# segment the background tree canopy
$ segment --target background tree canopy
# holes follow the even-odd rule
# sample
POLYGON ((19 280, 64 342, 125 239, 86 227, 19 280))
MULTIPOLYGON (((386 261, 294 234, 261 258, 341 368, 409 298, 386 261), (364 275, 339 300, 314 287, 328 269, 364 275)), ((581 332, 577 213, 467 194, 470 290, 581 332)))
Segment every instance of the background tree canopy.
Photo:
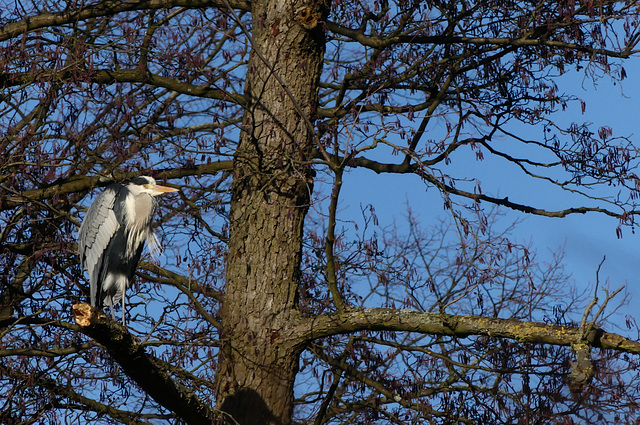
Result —
POLYGON ((0 1, 0 372, 0 420, 4 423, 234 423, 247 424, 332 423, 636 423, 640 343, 620 336, 606 320, 615 291, 599 288, 583 293, 571 285, 559 256, 549 263, 539 261, 532 247, 509 239, 511 227, 497 219, 507 209, 551 218, 599 212, 621 226, 634 225, 640 191, 637 142, 620 136, 605 123, 564 125, 555 118, 572 103, 587 106, 560 85, 561 77, 625 79, 624 61, 638 54, 640 5, 637 1, 362 1, 258 0, 0 1), (142 173, 181 189, 160 201, 157 229, 166 250, 160 259, 143 258, 129 298, 128 328, 96 314, 85 327, 72 320, 72 304, 88 299, 87 277, 77 262, 75 238, 81 218, 100 188, 142 173), (393 205, 405 223, 379 223, 375 211, 363 205, 360 217, 343 213, 342 182, 365 175, 354 170, 391 176, 400 175, 441 195, 442 215, 426 217, 393 205), (480 163, 515 165, 532 185, 512 193, 495 193, 452 159, 463 152, 480 163), (566 192, 570 206, 553 210, 527 194, 551 188, 566 192))

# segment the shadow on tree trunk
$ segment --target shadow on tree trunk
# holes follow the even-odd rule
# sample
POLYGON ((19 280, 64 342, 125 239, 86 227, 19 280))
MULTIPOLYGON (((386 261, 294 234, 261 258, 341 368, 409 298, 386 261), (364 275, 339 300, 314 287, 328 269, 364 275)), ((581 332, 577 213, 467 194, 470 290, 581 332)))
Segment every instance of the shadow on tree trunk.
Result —
POLYGON ((232 395, 227 397, 221 406, 221 410, 233 418, 229 423, 235 423, 241 425, 255 425, 267 423, 281 424, 277 417, 272 414, 264 400, 255 390, 248 388, 244 388, 232 395))

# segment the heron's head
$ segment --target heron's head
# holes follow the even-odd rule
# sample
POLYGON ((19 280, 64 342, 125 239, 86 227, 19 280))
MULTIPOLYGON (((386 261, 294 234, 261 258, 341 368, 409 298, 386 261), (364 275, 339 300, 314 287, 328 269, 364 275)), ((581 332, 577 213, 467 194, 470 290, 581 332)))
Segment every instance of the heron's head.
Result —
POLYGON ((155 179, 149 176, 140 176, 135 178, 131 179, 127 186, 133 191, 138 191, 141 193, 146 193, 152 196, 156 196, 161 195, 166 193, 175 192, 179 190, 174 188, 158 185, 155 180, 155 179))

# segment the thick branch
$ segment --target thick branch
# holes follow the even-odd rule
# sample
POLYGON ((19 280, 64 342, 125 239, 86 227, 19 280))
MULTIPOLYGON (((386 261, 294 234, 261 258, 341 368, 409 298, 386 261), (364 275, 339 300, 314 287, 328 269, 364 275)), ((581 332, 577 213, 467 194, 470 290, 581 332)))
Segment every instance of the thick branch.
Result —
MULTIPOLYGON (((76 192, 86 191, 98 185, 107 185, 114 180, 99 176, 74 176, 53 184, 45 188, 29 190, 18 195, 5 198, 0 198, 0 210, 4 210, 14 208, 21 204, 35 200, 49 199, 53 197, 76 192)), ((208 164, 197 165, 191 168, 170 169, 159 171, 153 175, 166 179, 174 179, 189 176, 208 174, 216 174, 221 171, 231 170, 233 165, 233 161, 219 161, 208 164)), ((122 174, 117 177, 124 179, 135 176, 122 174)))
POLYGON ((210 425, 214 420, 214 414, 207 404, 199 400, 197 396, 173 380, 167 371, 159 366, 160 362, 152 355, 145 352, 144 345, 138 341, 119 324, 94 311, 87 303, 73 305, 73 312, 77 322, 81 328, 82 332, 104 346, 114 360, 118 363, 125 373, 159 404, 174 412, 189 424, 204 425, 210 425))
POLYGON ((227 2, 212 0, 150 0, 128 1, 107 0, 81 9, 55 13, 43 13, 7 24, 0 28, 0 42, 22 34, 47 27, 65 25, 88 19, 106 16, 112 16, 124 12, 139 10, 147 10, 168 9, 176 7, 194 8, 213 7, 225 7, 226 3, 232 7, 244 10, 250 10, 250 2, 240 0, 231 0, 227 2))
MULTIPOLYGON (((211 88, 205 85, 195 85, 172 78, 146 72, 140 68, 135 69, 97 70, 92 72, 87 78, 87 82, 102 84, 110 84, 115 82, 124 83, 142 83, 157 87, 165 88, 186 95, 227 101, 242 105, 246 104, 244 96, 222 90, 211 88)), ((46 69, 35 72, 21 73, 10 73, 0 74, 0 88, 4 88, 19 85, 29 84, 38 81, 55 81, 76 78, 71 70, 46 69)))
POLYGON ((612 57, 627 58, 636 53, 631 46, 619 51, 594 47, 544 38, 531 38, 527 36, 517 38, 499 37, 471 37, 442 35, 430 36, 401 35, 389 36, 366 35, 362 29, 352 29, 333 22, 327 22, 326 26, 330 31, 352 39, 363 45, 379 49, 383 49, 398 44, 465 44, 477 46, 487 45, 508 46, 545 46, 560 49, 568 49, 587 53, 612 57))
MULTIPOLYGON (((478 316, 464 316, 383 308, 369 308, 365 309, 353 309, 340 313, 329 314, 310 318, 302 318, 294 327, 298 335, 300 344, 305 344, 314 339, 334 335, 366 330, 380 330, 413 332, 436 335, 446 335, 460 337, 480 335, 513 339, 523 342, 567 346, 577 341, 580 333, 580 328, 508 319, 493 318, 478 316)), ((616 350, 640 355, 640 342, 629 339, 619 335, 595 328, 588 339, 593 347, 616 350)))

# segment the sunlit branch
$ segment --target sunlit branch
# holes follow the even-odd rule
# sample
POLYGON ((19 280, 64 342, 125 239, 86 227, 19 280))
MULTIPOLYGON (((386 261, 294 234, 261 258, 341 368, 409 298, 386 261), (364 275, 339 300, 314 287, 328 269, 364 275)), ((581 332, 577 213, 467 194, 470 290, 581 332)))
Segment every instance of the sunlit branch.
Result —
MULTIPOLYGON (((561 326, 535 322, 529 322, 513 319, 506 319, 477 316, 466 316, 383 308, 353 308, 340 313, 327 314, 311 318, 302 318, 294 326, 300 336, 301 342, 338 334, 367 330, 380 330, 414 332, 435 335, 447 335, 459 337, 466 337, 476 335, 514 339, 518 341, 563 346, 569 346, 575 342, 581 331, 578 327, 561 326)), ((640 342, 613 333, 609 333, 595 327, 588 340, 593 347, 608 349, 636 354, 640 354, 640 342)))
MULTIPOLYGON (((118 173, 117 175, 109 177, 103 176, 72 176, 47 187, 46 188, 30 190, 4 199, 0 199, 0 210, 10 209, 22 204, 36 200, 41 200, 48 199, 58 196, 73 193, 87 191, 93 187, 98 186, 105 186, 113 182, 115 178, 122 179, 130 178, 139 174, 135 173, 118 173)), ((155 175, 164 179, 175 179, 188 176, 193 176, 207 174, 216 174, 221 171, 232 170, 234 161, 228 160, 197 165, 191 168, 185 168, 158 170, 155 175)))

